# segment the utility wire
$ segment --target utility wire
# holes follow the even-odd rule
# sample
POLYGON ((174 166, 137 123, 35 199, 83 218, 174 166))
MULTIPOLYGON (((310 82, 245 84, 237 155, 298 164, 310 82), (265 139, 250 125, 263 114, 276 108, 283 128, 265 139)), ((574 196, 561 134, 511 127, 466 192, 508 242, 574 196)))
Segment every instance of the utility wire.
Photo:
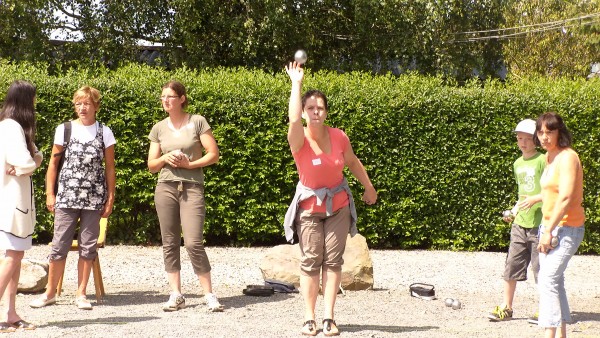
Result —
POLYGON ((462 40, 458 40, 450 41, 450 43, 458 43, 480 41, 484 40, 497 39, 502 39, 523 36, 534 33, 541 33, 545 32, 559 29, 563 30, 574 27, 579 26, 584 26, 591 25, 596 23, 600 23, 600 18, 585 23, 577 24, 574 23, 569 25, 555 25, 549 26, 527 31, 508 34, 500 35, 492 35, 488 36, 467 38, 462 40))
MULTIPOLYGON (((446 43, 462 43, 496 39, 508 39, 522 37, 529 34, 540 33, 554 30, 571 28, 577 26, 585 26, 600 23, 600 13, 589 14, 567 19, 534 24, 489 30, 469 31, 453 33, 457 38, 446 43), (468 34, 475 35, 484 33, 497 33, 497 34, 475 37, 469 37, 463 36, 468 34), (509 31, 513 31, 525 29, 535 27, 538 28, 517 32, 503 33, 509 31), (592 20, 585 22, 580 21, 592 19, 592 20), (579 20, 579 24, 574 22, 579 20), (463 35, 461 38, 459 35, 463 35)), ((320 35, 332 37, 337 40, 346 40, 344 41, 360 40, 359 36, 355 34, 338 34, 322 31, 320 35)), ((385 35, 390 36, 399 35, 399 33, 379 33, 379 35, 385 35)))
POLYGON ((506 28, 502 28, 489 30, 471 31, 460 32, 454 33, 455 35, 466 34, 474 34, 483 33, 500 32, 510 30, 515 30, 533 27, 551 25, 560 25, 564 24, 568 22, 598 17, 600 16, 600 13, 592 13, 594 14, 585 15, 573 18, 542 23, 533 24, 506 28))

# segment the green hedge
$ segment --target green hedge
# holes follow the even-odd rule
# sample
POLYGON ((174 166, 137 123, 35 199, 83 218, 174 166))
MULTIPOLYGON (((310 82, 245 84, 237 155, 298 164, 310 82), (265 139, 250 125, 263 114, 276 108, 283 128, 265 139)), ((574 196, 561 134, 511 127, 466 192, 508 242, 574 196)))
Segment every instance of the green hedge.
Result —
MULTIPOLYGON (((508 83, 475 81, 460 87, 445 84, 442 79, 412 75, 397 77, 354 73, 344 74, 308 71, 304 89, 319 88, 329 96, 331 109, 328 124, 345 130, 379 193, 379 202, 372 207, 358 203, 359 229, 372 247, 401 249, 420 248, 463 250, 505 250, 509 239, 509 228, 500 219, 500 212, 515 203, 516 191, 511 164, 520 154, 512 130, 519 120, 553 109, 564 116, 584 165, 585 177, 586 236, 579 252, 600 253, 598 194, 599 151, 597 145, 600 88, 598 81, 531 79, 508 83)), ((160 234, 153 204, 153 191, 156 179, 146 168, 148 134, 153 124, 165 117, 158 99, 162 84, 173 77, 187 85, 191 103, 188 111, 204 115, 212 126, 221 151, 221 162, 206 170, 207 217, 205 233, 208 245, 271 245, 284 243, 282 221, 298 179, 286 140, 289 81, 283 71, 276 74, 244 69, 179 70, 170 72, 134 65, 111 71, 74 70, 62 76, 48 76, 36 66, 0 63, 0 96, 14 79, 28 79, 38 87, 38 145, 46 156, 43 168, 35 174, 37 206, 44 206, 43 180, 55 126, 73 116, 70 100, 74 91, 85 83, 96 87, 104 94, 99 119, 112 128, 117 139, 117 197, 108 237, 111 243, 160 244, 160 234)), ((52 231, 51 216, 41 207, 38 213, 37 241, 48 242, 52 231)), ((363 189, 353 177, 350 183, 358 201, 363 189)))

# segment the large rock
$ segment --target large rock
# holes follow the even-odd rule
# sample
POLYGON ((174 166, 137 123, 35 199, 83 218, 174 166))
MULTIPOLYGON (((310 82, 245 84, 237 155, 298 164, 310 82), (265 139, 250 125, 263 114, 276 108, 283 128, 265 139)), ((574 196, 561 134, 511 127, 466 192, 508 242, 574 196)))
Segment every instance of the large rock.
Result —
POLYGON ((18 288, 18 292, 31 293, 36 293, 45 290, 47 284, 48 278, 48 263, 41 261, 27 259, 23 259, 21 266, 21 272, 19 280, 18 288))
MULTIPOLYGON (((48 279, 48 271, 49 267, 47 262, 39 261, 37 260, 23 259, 21 263, 21 271, 17 291, 25 293, 36 293, 45 290, 48 279)), ((5 258, 0 258, 0 265, 4 259, 5 258)))
POLYGON ((342 268, 342 287, 347 290, 363 290, 372 289, 374 283, 373 274, 373 266, 366 240, 362 235, 356 235, 353 237, 348 236, 344 257, 344 264, 342 268))
MULTIPOLYGON (((48 272, 49 266, 47 262, 28 259, 23 259, 21 263, 21 269, 17 292, 30 293, 36 293, 45 290, 48 279, 48 272)), ((0 265, 2 262, 6 258, 0 258, 0 265)))
POLYGON ((273 279, 290 283, 292 283, 299 288, 300 257, 301 255, 299 244, 290 245, 286 244, 273 247, 268 251, 261 262, 260 269, 264 279, 273 279))
MULTIPOLYGON (((373 286, 373 266, 366 240, 363 236, 359 235, 352 237, 348 236, 347 243, 344 255, 344 264, 342 268, 342 287, 347 290, 360 290, 371 289, 373 286)), ((291 283, 299 288, 300 260, 301 255, 299 244, 289 245, 286 244, 272 247, 266 254, 261 263, 260 268, 264 279, 274 279, 291 283)))

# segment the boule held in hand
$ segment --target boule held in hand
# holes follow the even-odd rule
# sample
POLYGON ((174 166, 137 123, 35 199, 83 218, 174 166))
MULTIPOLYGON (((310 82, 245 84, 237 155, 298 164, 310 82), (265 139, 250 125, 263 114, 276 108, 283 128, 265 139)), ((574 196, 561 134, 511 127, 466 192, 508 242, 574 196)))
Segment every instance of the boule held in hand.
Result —
POLYGON ((295 52, 294 58, 295 62, 296 62, 301 65, 307 62, 307 53, 303 50, 301 49, 295 52))

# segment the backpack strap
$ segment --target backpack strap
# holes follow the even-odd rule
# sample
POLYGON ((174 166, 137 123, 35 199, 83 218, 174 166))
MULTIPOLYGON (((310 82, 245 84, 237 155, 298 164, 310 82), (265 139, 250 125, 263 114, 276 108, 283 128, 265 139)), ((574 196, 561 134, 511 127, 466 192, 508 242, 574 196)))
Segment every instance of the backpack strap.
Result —
POLYGON ((58 189, 58 182, 59 174, 63 166, 64 162, 65 161, 64 156, 66 152, 66 148, 70 140, 71 132, 71 121, 68 121, 64 123, 63 145, 63 149, 60 152, 53 154, 53 157, 60 157, 58 165, 56 178, 54 184, 54 193, 57 193, 58 189))
POLYGON ((71 132, 71 121, 68 121, 64 123, 63 143, 63 150, 60 152, 53 154, 54 157, 61 156, 66 152, 66 148, 70 140, 71 132))
POLYGON ((63 144, 63 148, 66 148, 70 140, 71 132, 71 121, 68 121, 64 123, 64 131, 63 144))
POLYGON ((98 123, 99 127, 98 127, 102 143, 103 148, 104 148, 104 144, 103 131, 103 125, 102 123, 98 121, 98 123))

